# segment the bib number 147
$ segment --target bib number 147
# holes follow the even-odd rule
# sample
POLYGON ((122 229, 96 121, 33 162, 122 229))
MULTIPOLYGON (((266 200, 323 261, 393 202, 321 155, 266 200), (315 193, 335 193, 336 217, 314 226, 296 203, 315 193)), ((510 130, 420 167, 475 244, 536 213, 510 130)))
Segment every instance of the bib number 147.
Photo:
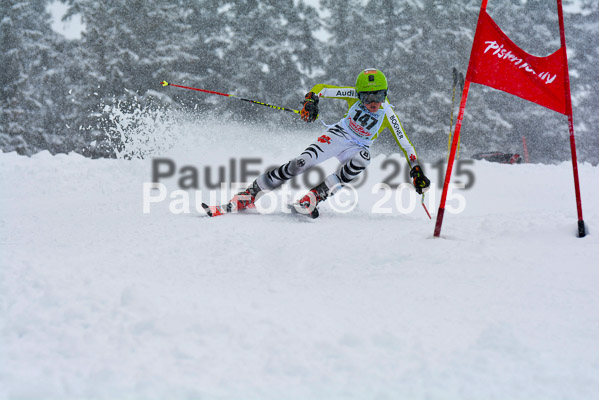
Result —
POLYGON ((375 126, 378 122, 378 119, 372 117, 367 114, 365 114, 361 116, 363 110, 357 109, 355 114, 353 118, 353 120, 360 123, 362 127, 364 127, 368 130, 375 126), (371 119, 373 121, 369 124, 368 124, 371 119))

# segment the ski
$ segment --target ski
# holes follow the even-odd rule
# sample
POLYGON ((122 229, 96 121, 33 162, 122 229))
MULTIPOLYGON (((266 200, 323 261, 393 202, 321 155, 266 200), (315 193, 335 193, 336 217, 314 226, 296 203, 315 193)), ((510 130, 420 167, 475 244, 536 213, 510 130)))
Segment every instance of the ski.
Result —
MULTIPOLYGON (((462 92, 465 84, 465 79, 463 73, 458 71, 457 68, 454 67, 452 71, 453 75, 452 99, 451 101, 450 124, 449 128, 448 147, 447 159, 449 159, 449 155, 450 151, 453 132, 453 123, 455 103, 456 96, 456 92, 459 85, 460 92, 462 92)), ((458 150, 459 148, 459 141, 458 143, 458 150)))
MULTIPOLYGON (((220 216, 232 213, 228 206, 230 204, 226 204, 214 206, 210 206, 205 203, 201 203, 203 209, 208 217, 215 217, 220 216)), ((291 204, 287 204, 287 208, 290 212, 286 214, 306 216, 312 219, 318 219, 319 213, 317 208, 309 212, 309 210, 303 209, 296 203, 291 204)))
POLYGON ((288 209, 290 210, 290 214, 301 215, 309 217, 312 219, 315 219, 319 217, 319 212, 317 208, 316 207, 311 211, 309 211, 309 209, 302 208, 299 204, 300 203, 293 203, 291 204, 287 204, 288 209))
POLYGON ((205 203, 201 203, 202 207, 206 213, 209 217, 215 217, 223 215, 227 213, 227 208, 228 204, 221 205, 219 206, 210 206, 205 203))
MULTIPOLYGON (((458 78, 458 82, 460 89, 460 93, 462 93, 464 89, 465 82, 465 78, 463 73, 461 72, 459 72, 458 78)), ((460 154, 460 150, 461 136, 458 140, 457 148, 456 159, 459 159, 460 154)))

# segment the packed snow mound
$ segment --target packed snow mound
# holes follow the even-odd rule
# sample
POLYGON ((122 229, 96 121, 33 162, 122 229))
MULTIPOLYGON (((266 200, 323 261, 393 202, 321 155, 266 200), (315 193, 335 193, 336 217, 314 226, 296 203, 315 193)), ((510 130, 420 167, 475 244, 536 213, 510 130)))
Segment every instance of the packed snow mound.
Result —
MULTIPOLYGON (((88 159, 76 154, 54 156, 42 152, 30 158, 0 153, 0 245, 2 249, 0 281, 0 399, 33 398, 321 399, 468 398, 552 399, 596 397, 599 392, 598 318, 599 243, 593 231, 598 219, 599 168, 586 164, 579 166, 584 216, 590 235, 577 239, 577 221, 571 165, 508 165, 463 160, 454 176, 468 189, 453 188, 440 239, 432 238, 440 194, 437 160, 424 160, 424 167, 434 184, 424 200, 434 219, 429 220, 416 195, 406 186, 404 158, 375 153, 365 181, 353 193, 339 192, 339 204, 325 203, 317 220, 301 219, 278 210, 208 218, 195 208, 196 202, 231 194, 228 187, 210 189, 223 169, 225 178, 240 178, 243 159, 249 172, 279 165, 299 153, 323 132, 262 131, 259 127, 213 123, 171 127, 169 144, 141 159, 88 159), (167 197, 159 202, 160 189, 143 189, 151 180, 157 158, 175 163, 173 175, 159 179, 167 197), (346 212, 334 208, 355 196, 359 203, 346 212), (183 182, 197 170, 197 188, 181 188, 183 182), (183 191, 189 196, 189 210, 185 209, 183 191)), ((312 182, 301 179, 288 188, 291 198, 301 195, 312 182)), ((323 164, 322 174, 336 170, 335 161, 323 164)), ((316 184, 319 174, 308 177, 316 184)))

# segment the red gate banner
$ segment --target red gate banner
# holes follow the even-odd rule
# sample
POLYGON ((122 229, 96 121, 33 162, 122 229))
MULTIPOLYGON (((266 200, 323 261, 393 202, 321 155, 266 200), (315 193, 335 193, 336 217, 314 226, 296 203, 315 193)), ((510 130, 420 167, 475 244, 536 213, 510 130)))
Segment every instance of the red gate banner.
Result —
POLYGON ((473 45, 466 80, 488 86, 511 94, 535 103, 567 116, 564 75, 565 69, 563 47, 547 57, 536 57, 529 54, 512 42, 487 13, 483 8, 480 14, 473 45))

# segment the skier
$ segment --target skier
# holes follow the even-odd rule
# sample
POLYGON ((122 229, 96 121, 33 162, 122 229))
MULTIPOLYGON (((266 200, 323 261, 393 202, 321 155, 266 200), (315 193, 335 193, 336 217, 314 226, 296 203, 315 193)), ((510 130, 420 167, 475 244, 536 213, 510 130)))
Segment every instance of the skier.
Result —
POLYGON ((261 175, 244 191, 238 193, 224 206, 204 206, 209 216, 217 216, 227 212, 243 210, 254 206, 254 202, 263 194, 280 186, 287 180, 332 157, 336 157, 342 165, 338 170, 312 189, 294 205, 295 209, 314 218, 319 217, 317 205, 325 200, 358 176, 370 163, 370 145, 386 127, 391 131, 398 145, 403 152, 411 169, 410 173, 416 192, 421 194, 428 190, 430 183, 419 164, 414 147, 407 136, 387 97, 388 85, 385 75, 377 69, 371 68, 359 73, 354 87, 344 87, 322 84, 317 84, 306 94, 300 114, 301 119, 307 122, 314 122, 318 118, 320 97, 346 100, 349 108, 344 117, 337 123, 333 125, 301 154, 281 166, 261 175))

